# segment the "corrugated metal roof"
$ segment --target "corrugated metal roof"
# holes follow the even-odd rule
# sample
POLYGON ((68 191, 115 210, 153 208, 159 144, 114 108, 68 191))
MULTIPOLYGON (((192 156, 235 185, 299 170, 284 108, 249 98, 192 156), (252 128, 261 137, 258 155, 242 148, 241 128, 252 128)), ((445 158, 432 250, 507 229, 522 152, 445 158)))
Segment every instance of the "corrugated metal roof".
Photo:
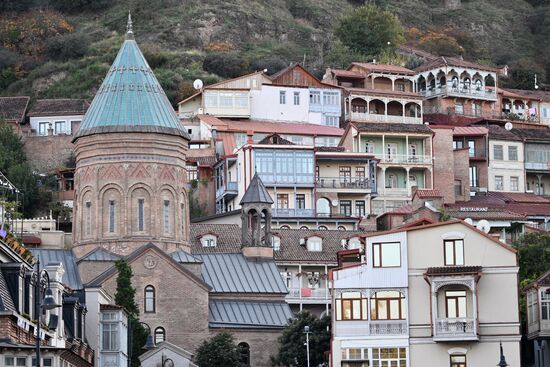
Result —
POLYGON ((80 261, 84 260, 89 261, 115 261, 123 257, 109 251, 101 247, 100 247, 93 250, 77 260, 80 261))
POLYGON ((14 304, 8 289, 7 286, 5 279, 2 272, 0 270, 0 311, 16 311, 14 304))
POLYGON ((202 270, 202 277, 206 283, 212 287, 212 292, 225 293, 279 293, 286 294, 288 291, 283 281, 274 260, 262 261, 255 261, 245 258, 242 254, 216 253, 209 254, 197 254, 195 256, 203 261, 202 270))
POLYGON ((150 67, 145 59, 133 37, 131 29, 131 23, 129 23, 129 30, 126 38, 102 84, 98 90, 87 112, 75 138, 99 133, 118 132, 148 132, 178 135, 189 139, 188 134, 176 115, 174 110, 150 67))
POLYGON ((83 288, 76 262, 76 259, 71 250, 45 249, 29 248, 35 257, 40 256, 41 269, 50 263, 57 263, 61 262, 65 271, 62 281, 65 285, 73 289, 81 289, 83 288))
POLYGON ((253 302, 226 300, 210 300, 209 305, 209 326, 215 328, 281 328, 285 326, 289 319, 293 317, 289 307, 285 302, 253 302))
POLYGON ((180 263, 200 263, 203 261, 181 249, 178 250, 170 254, 171 258, 180 263))

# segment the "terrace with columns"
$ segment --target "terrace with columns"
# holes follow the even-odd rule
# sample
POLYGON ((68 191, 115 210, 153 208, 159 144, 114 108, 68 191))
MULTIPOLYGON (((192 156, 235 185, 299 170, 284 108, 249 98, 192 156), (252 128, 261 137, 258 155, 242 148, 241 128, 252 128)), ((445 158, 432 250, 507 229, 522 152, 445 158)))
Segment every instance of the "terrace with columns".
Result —
POLYGON ((453 114, 477 117, 492 117, 499 114, 496 108, 497 102, 497 74, 495 69, 483 65, 479 65, 456 58, 449 58, 441 57, 418 68, 415 80, 416 91, 425 98, 424 103, 424 112, 428 114, 436 113, 453 114))
POLYGON ((415 73, 411 70, 400 66, 369 63, 352 63, 348 70, 328 69, 323 80, 328 83, 344 87, 346 91, 345 109, 346 120, 350 121, 418 124, 422 123, 422 97, 415 92, 415 73))

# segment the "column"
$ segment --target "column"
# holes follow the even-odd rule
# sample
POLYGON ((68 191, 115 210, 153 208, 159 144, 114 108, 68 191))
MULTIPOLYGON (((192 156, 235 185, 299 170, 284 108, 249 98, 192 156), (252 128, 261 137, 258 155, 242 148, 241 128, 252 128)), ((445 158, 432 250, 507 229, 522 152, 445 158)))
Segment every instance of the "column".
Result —
POLYGON ((395 91, 395 78, 391 78, 392 84, 392 91, 395 91))
POLYGON ((298 285, 299 285, 298 290, 299 294, 299 298, 300 302, 299 303, 300 311, 302 311, 302 296, 301 292, 302 284, 302 267, 300 263, 298 267, 298 272, 300 275, 298 285))
POLYGON ((407 194, 409 196, 411 196, 411 192, 410 181, 409 177, 410 169, 409 167, 405 167, 406 172, 406 176, 405 180, 406 184, 407 194))
POLYGON ((382 156, 381 161, 384 162, 386 161, 386 153, 385 140, 385 136, 383 133, 382 138, 382 156))
POLYGON ((475 280, 472 280, 472 290, 473 298, 472 296, 473 302, 473 312, 472 316, 474 321, 474 331, 473 329, 474 335, 477 335, 478 329, 478 313, 477 308, 478 304, 477 299, 477 289, 475 280))
POLYGON ((406 162, 409 162, 409 144, 408 135, 406 135, 405 138, 406 138, 405 151, 406 158, 406 162))
POLYGON ((384 112, 385 118, 386 123, 388 120, 388 101, 386 100, 383 101, 385 110, 384 112))
MULTIPOLYGON (((385 188, 386 176, 385 178, 386 167, 380 167, 382 172, 381 176, 381 180, 378 181, 381 183, 381 187, 382 195, 385 195, 386 190, 385 188)), ((380 190, 379 191, 380 193, 380 190)))
POLYGON ((328 315, 329 309, 329 304, 328 300, 329 298, 328 279, 328 268, 326 264, 324 267, 324 273, 326 277, 325 282, 325 302, 326 312, 328 315))
POLYGON ((402 122, 405 123, 405 102, 403 101, 401 101, 402 105, 402 122))

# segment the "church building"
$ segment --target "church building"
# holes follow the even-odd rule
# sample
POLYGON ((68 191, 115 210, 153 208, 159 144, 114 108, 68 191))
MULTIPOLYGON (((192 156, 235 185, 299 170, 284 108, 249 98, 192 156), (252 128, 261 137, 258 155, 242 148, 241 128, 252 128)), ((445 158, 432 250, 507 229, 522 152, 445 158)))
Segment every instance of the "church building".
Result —
POLYGON ((205 340, 222 330, 230 331, 234 335, 244 366, 270 366, 269 357, 277 352, 277 339, 292 314, 284 298, 288 292, 273 259, 270 235, 271 205, 273 201, 258 178, 242 200, 243 210, 242 252, 238 254, 208 253, 191 253, 189 214, 185 168, 189 137, 135 41, 130 17, 126 38, 115 60, 97 93, 74 139, 76 159, 74 221, 74 252, 84 287, 99 288, 114 296, 117 272, 113 261, 126 257, 133 270, 133 284, 140 309, 140 321, 147 323, 157 343, 165 341, 192 353, 205 340))

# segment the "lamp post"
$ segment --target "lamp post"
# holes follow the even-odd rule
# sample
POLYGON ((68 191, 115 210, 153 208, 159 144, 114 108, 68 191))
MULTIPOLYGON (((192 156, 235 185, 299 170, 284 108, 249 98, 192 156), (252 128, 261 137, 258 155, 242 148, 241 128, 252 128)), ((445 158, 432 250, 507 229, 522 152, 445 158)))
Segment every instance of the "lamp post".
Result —
POLYGON ((35 289, 35 301, 36 325, 36 344, 35 348, 36 352, 36 367, 42 366, 40 356, 40 319, 42 310, 51 310, 55 308, 61 307, 61 305, 57 304, 53 296, 53 292, 50 286, 50 280, 49 275, 45 269, 40 270, 40 260, 37 256, 36 271, 36 276, 37 274, 35 289), (45 278, 47 281, 47 288, 44 295, 43 300, 41 297, 41 290, 40 292, 42 278, 45 278))
POLYGON ((503 352, 502 342, 500 342, 500 359, 499 364, 496 365, 499 367, 505 367, 509 366, 506 361, 503 352))
POLYGON ((305 327, 304 325, 304 332, 306 335, 306 341, 305 346, 306 344, 307 362, 307 367, 310 367, 310 363, 309 346, 309 340, 310 328, 307 324, 305 327))

